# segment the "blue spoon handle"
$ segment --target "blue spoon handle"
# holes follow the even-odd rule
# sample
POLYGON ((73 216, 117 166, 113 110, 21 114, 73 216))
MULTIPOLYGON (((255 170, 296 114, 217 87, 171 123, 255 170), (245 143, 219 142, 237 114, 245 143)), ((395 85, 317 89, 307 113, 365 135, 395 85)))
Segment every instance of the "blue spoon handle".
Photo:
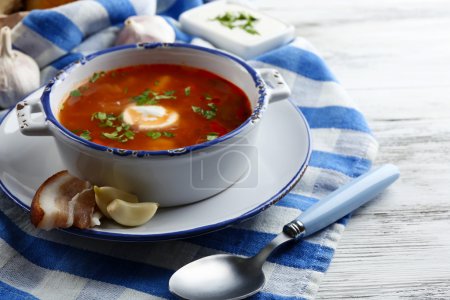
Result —
POLYGON ((381 192, 398 179, 399 175, 399 171, 397 167, 390 164, 386 164, 363 175, 341 187, 305 211, 294 221, 286 225, 283 231, 293 237, 297 235, 308 236, 322 229, 338 220, 374 198, 377 194, 381 192))

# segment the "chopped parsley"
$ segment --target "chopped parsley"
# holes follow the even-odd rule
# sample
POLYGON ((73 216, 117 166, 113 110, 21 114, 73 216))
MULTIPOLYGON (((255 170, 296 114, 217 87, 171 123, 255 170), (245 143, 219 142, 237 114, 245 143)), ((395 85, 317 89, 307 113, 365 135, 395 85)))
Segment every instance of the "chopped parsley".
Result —
POLYGON ((153 138, 151 139, 156 139, 160 138, 162 134, 160 133, 162 132, 152 131, 151 132, 147 132, 146 136, 147 134, 147 136, 153 138))
POLYGON ((207 141, 211 141, 219 137, 219 134, 215 132, 211 132, 206 135, 206 139, 207 141))
POLYGON ((203 109, 197 106, 191 106, 192 110, 196 113, 201 115, 207 119, 210 120, 216 117, 217 110, 217 106, 213 103, 208 103, 208 107, 211 109, 207 110, 203 109))
POLYGON ((163 94, 158 93, 160 92, 153 91, 149 89, 146 89, 143 93, 139 95, 132 98, 136 103, 138 105, 153 105, 157 104, 160 100, 169 99, 176 99, 176 96, 174 96, 175 92, 174 90, 164 92, 163 94))
POLYGON ((164 131, 163 134, 165 137, 173 137, 176 135, 174 133, 170 132, 164 131))
POLYGON ((130 125, 123 122, 122 116, 116 116, 113 114, 108 114, 104 112, 94 112, 91 117, 91 121, 97 120, 100 121, 99 126, 102 127, 107 127, 115 129, 111 132, 102 132, 101 135, 106 138, 124 143, 130 140, 134 139, 135 133, 130 129, 130 125))
POLYGON ((155 81, 154 82, 154 86, 158 86, 159 85, 159 81, 157 80, 155 81))
POLYGON ((81 134, 79 136, 84 139, 88 140, 92 140, 92 137, 90 135, 90 131, 88 130, 83 130, 81 134))
POLYGON ((203 95, 205 100, 210 101, 213 99, 211 95, 207 93, 204 93, 203 95))
POLYGON ((80 97, 82 95, 79 89, 74 89, 76 90, 71 91, 70 96, 75 97, 80 97))
POLYGON ((223 15, 219 15, 209 21, 218 21, 221 25, 230 29, 238 28, 243 30, 252 35, 259 35, 260 33, 254 28, 254 24, 260 20, 248 13, 244 12, 225 12, 223 15))
POLYGON ((115 127, 115 122, 117 121, 117 117, 113 114, 107 114, 104 112, 96 112, 91 115, 91 121, 95 120, 96 119, 100 121, 99 127, 115 127))
POLYGON ((185 88, 184 91, 185 95, 188 96, 189 96, 191 91, 191 87, 189 86, 185 88))
POLYGON ((153 139, 157 139, 163 136, 165 137, 169 137, 170 138, 175 136, 175 134, 171 132, 165 131, 161 132, 157 131, 151 131, 146 133, 147 136, 153 139))
POLYGON ((94 73, 90 79, 91 84, 92 83, 95 83, 99 78, 105 76, 105 71, 104 73, 103 71, 98 73, 96 72, 94 73))
POLYGON ((100 133, 103 134, 101 135, 109 139, 113 139, 113 140, 117 139, 118 135, 118 133, 119 132, 115 131, 110 133, 104 132, 100 133))

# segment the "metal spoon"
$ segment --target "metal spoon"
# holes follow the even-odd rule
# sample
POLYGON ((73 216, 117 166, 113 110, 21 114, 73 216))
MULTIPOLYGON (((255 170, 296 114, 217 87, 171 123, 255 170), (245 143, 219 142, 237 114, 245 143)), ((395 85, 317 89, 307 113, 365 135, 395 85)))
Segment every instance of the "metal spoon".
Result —
POLYGON ((255 256, 250 258, 244 258, 232 255, 212 255, 187 264, 172 275, 169 282, 169 288, 172 293, 182 298, 196 300, 242 299, 250 296, 261 290, 265 283, 265 279, 262 267, 269 255, 279 246, 289 241, 296 240, 302 237, 306 237, 322 229, 348 214, 369 201, 395 181, 399 176, 398 167, 388 164, 372 171, 354 180, 335 191, 300 215, 297 219, 285 225, 282 232, 255 256))

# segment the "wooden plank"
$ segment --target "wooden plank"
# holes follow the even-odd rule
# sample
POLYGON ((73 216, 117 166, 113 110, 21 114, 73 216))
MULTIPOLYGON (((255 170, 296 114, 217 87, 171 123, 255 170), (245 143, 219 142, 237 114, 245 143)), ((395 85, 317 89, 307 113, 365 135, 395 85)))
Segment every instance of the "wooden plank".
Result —
POLYGON ((401 179, 391 188, 375 200, 356 212, 341 240, 330 268, 319 290, 318 299, 370 298, 375 299, 450 299, 450 75, 450 2, 445 0, 384 0, 370 1, 366 0, 316 1, 297 0, 281 1, 259 0, 250 2, 264 11, 296 26, 296 33, 311 41, 321 53, 341 82, 367 117, 374 134, 380 142, 380 150, 375 165, 389 162, 398 165, 402 173, 401 179))

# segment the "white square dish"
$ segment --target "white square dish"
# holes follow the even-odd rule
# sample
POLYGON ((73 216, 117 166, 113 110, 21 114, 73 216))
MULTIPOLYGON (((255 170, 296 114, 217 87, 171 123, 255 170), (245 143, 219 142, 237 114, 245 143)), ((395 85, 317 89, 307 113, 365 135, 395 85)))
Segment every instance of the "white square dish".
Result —
POLYGON ((285 24, 274 18, 247 7, 237 4, 224 1, 216 1, 184 12, 180 17, 180 22, 183 30, 190 34, 203 38, 210 42, 215 46, 235 54, 245 59, 250 59, 287 43, 294 38, 294 26, 285 24), (238 27, 230 28, 215 19, 217 17, 222 16, 227 12, 231 14, 237 14, 242 13, 254 17, 258 20, 251 23, 255 24, 252 28, 258 33, 250 33, 244 29, 238 27))

